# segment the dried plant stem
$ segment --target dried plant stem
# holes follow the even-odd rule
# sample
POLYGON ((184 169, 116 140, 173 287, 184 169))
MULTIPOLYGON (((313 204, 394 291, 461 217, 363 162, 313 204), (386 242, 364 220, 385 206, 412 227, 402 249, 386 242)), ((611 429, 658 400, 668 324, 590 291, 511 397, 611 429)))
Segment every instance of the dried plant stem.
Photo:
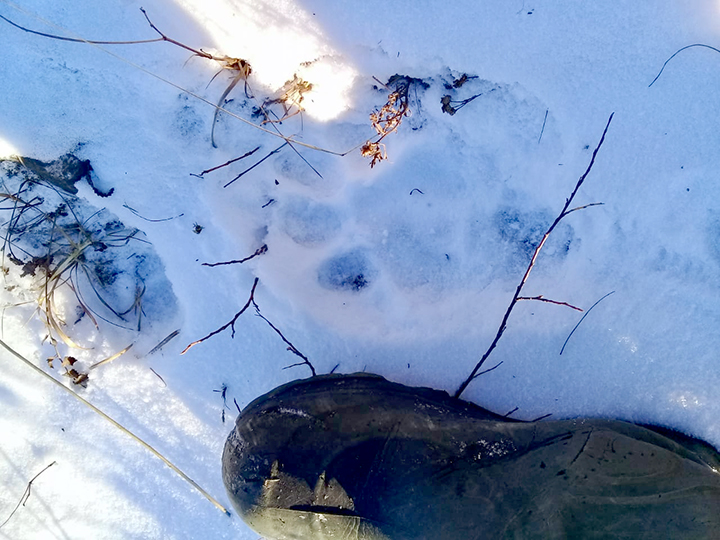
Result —
POLYGON ((647 87, 651 87, 659 78, 670 61, 681 52, 688 49, 696 47, 705 48, 720 53, 720 49, 705 44, 698 43, 694 44, 688 45, 679 49, 667 59, 661 68, 659 72, 653 80, 647 87))
POLYGON ((176 466, 151 446, 105 413, 38 367, 13 349, 0 339, 0 345, 17 358, 41 375, 71 395, 111 424, 129 436, 144 447, 164 463, 184 480, 187 482, 225 514, 230 515, 229 511, 224 507, 213 497, 193 480, 176 466))
POLYGON ((479 371, 497 345, 505 331, 508 319, 516 304, 521 298, 521 292, 527 281, 531 272, 534 267, 540 252, 548 238, 563 218, 573 212, 594 205, 586 205, 570 209, 571 204, 575 196, 592 169, 597 155, 604 142, 608 130, 613 117, 613 112, 608 120, 599 142, 592 154, 591 160, 586 170, 577 182, 574 189, 557 217, 545 233, 535 249, 527 268, 504 315, 495 337, 488 348, 465 381, 460 386, 453 396, 458 399, 470 383, 480 375, 479 371))
POLYGON ((5 521, 0 525, 0 529, 1 528, 6 525, 17 511, 21 505, 24 506, 29 498, 31 493, 31 488, 34 481, 42 474, 48 469, 57 463, 54 461, 48 465, 44 468, 29 481, 24 492, 21 497, 16 506, 5 521))
POLYGON ((571 337, 580 325, 590 312, 595 307, 606 298, 614 293, 616 291, 612 291, 606 294, 594 303, 584 314, 569 334, 564 343, 559 354, 562 355, 567 344, 571 337))

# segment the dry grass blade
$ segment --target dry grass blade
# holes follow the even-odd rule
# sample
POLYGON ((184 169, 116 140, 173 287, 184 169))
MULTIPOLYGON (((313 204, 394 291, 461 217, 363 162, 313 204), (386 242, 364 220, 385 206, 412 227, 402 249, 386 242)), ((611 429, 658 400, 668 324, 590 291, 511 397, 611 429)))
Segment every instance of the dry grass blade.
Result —
POLYGON ((130 344, 122 350, 107 358, 91 365, 88 370, 91 370, 110 362, 118 358, 123 355, 132 348, 133 344, 130 344))
POLYGON ((219 509, 227 515, 231 515, 228 510, 198 484, 149 444, 123 426, 101 410, 48 374, 10 347, 2 340, 0 340, 0 345, 4 348, 11 354, 36 372, 56 385, 96 413, 117 428, 143 446, 194 488, 219 509))

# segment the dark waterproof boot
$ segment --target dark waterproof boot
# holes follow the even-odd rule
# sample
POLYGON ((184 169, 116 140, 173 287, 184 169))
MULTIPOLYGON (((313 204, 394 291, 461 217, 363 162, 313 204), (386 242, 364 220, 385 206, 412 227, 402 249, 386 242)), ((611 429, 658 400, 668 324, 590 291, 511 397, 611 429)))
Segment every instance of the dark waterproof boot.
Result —
POLYGON ((248 525, 267 539, 420 540, 466 540, 500 538, 720 538, 720 456, 707 444, 669 430, 618 421, 586 419, 530 422, 513 421, 439 391, 396 384, 372 374, 319 376, 286 384, 255 400, 242 411, 226 443, 223 456, 223 479, 233 504, 248 525))

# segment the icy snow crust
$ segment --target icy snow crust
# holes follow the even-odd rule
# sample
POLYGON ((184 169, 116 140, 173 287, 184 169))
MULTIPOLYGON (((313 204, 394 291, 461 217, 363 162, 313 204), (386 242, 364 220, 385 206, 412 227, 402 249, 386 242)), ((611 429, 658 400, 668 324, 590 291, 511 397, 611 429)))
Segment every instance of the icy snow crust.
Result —
MULTIPOLYGON (((238 320, 234 340, 227 331, 179 356, 183 347, 228 322, 247 300, 255 276, 260 279, 255 298, 263 313, 323 372, 373 371, 399 383, 455 390, 491 341, 536 242, 557 213, 587 165, 611 111, 616 115, 594 168, 575 202, 605 204, 569 215, 544 249, 525 291, 587 308, 606 293, 616 291, 592 310, 559 356, 562 345, 582 314, 561 306, 529 302, 519 304, 489 365, 504 364, 471 384, 464 397, 501 414, 518 407, 515 418, 595 416, 666 425, 720 446, 720 401, 717 368, 720 261, 720 220, 717 116, 720 55, 699 47, 679 53, 653 87, 647 88, 667 57, 691 42, 718 45, 719 4, 710 0, 594 3, 541 2, 457 3, 369 2, 152 0, 141 3, 160 30, 190 46, 248 60, 253 68, 248 95, 273 98, 296 73, 315 85, 304 101, 306 111, 277 127, 302 142, 349 155, 341 157, 296 146, 320 177, 287 146, 225 189, 224 184, 284 142, 221 113, 215 131, 217 150, 210 145, 213 107, 146 73, 150 72, 215 103, 231 79, 225 72, 208 85, 218 66, 168 44, 104 47, 59 42, 22 32, 1 21, 0 150, 50 161, 72 150, 91 162, 103 189, 116 188, 111 198, 99 199, 87 185, 78 184, 80 198, 144 232, 158 258, 155 303, 176 302, 176 308, 146 305, 156 316, 139 333, 104 324, 98 334, 86 321, 68 329, 86 349, 71 352, 85 368, 135 342, 128 354, 92 372, 87 387, 74 389, 148 441, 226 505, 220 472, 220 452, 237 409, 282 383, 308 375, 306 368, 281 369, 297 360, 265 322, 248 312, 238 320), (389 92, 379 84, 397 73, 424 81, 409 90, 411 116, 385 141, 389 158, 372 169, 356 148, 374 134, 367 115, 384 104, 389 92), (441 111, 440 98, 448 93, 456 101, 482 94, 451 117, 441 111), (242 265, 207 268, 199 263, 245 258, 265 244, 268 252, 242 265), (254 156, 201 178, 192 176, 258 147, 254 156), (178 327, 181 334, 152 355, 152 348, 178 327), (445 88, 463 74, 475 77, 458 88, 445 88)), ((29 500, 0 531, 0 538, 256 538, 240 520, 224 516, 134 442, 2 352, 0 387, 0 521, 13 510, 29 479, 52 461, 58 462, 36 480, 29 500)), ((36 30, 103 41, 155 38, 134 0, 109 2, 25 0, 21 10, 2 0, 0 14, 36 30)), ((3 297, 2 339, 42 367, 51 352, 32 307, 31 279, 10 271, 3 297)), ((253 102, 238 84, 226 109, 250 121, 253 102)))

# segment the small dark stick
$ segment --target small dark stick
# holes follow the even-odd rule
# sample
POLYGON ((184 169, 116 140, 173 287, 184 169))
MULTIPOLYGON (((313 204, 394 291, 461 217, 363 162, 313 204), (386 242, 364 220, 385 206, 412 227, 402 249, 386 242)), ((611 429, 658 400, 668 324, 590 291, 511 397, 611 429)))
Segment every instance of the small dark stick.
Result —
POLYGON ((203 171, 199 174, 190 174, 195 177, 202 178, 206 174, 212 172, 236 162, 245 158, 251 155, 261 148, 258 146, 252 150, 247 152, 241 156, 230 160, 225 163, 211 168, 203 171))
POLYGON ((264 245, 259 248, 251 255, 240 260, 234 260, 222 262, 214 263, 202 263, 203 266, 213 267, 217 266, 235 264, 241 264, 250 260, 259 255, 266 253, 268 249, 267 245, 264 245))
POLYGON ((260 278, 255 278, 251 291, 249 299, 240 311, 227 323, 204 337, 189 344, 180 354, 183 355, 191 348, 196 345, 205 341, 215 335, 220 333, 228 328, 232 330, 231 336, 234 338, 235 332, 235 324, 237 320, 248 308, 251 304, 255 304, 253 299, 256 288, 260 278))
POLYGON ((53 461, 32 478, 28 483, 26 488, 23 494, 14 509, 5 521, 1 525, 0 523, 0 528, 7 524, 20 507, 25 505, 31 494, 31 488, 34 481, 42 474, 48 469, 57 463, 53 461))

